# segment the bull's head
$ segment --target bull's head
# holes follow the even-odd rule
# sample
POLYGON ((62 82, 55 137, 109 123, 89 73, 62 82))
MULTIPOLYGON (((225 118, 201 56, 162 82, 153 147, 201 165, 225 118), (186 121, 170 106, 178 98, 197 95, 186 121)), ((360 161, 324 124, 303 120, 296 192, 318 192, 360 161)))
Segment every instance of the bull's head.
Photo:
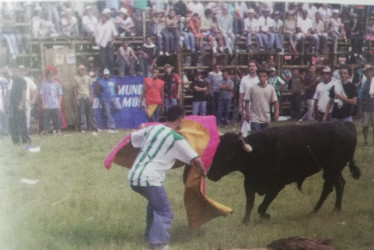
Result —
POLYGON ((244 141, 244 140, 240 135, 233 133, 227 133, 220 138, 220 142, 207 175, 210 180, 217 181, 222 177, 233 171, 235 171, 239 169, 241 165, 245 162, 243 158, 247 158, 248 153, 252 151, 252 147, 244 141))

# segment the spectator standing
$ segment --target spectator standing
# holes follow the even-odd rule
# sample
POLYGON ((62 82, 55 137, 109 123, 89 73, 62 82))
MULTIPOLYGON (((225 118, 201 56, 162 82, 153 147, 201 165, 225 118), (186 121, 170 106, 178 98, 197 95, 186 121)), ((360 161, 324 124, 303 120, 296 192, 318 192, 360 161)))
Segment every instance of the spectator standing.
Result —
POLYGON ((244 99, 246 104, 245 105, 246 114, 245 118, 247 122, 251 121, 251 133, 259 132, 269 126, 271 119, 270 108, 273 104, 275 111, 274 116, 274 120, 278 120, 279 114, 279 109, 278 100, 275 91, 274 87, 268 84, 268 75, 267 70, 261 69, 257 71, 259 82, 251 87, 245 94, 244 99))
POLYGON ((209 90, 209 83, 203 79, 202 74, 202 72, 198 71, 195 76, 195 78, 192 82, 190 86, 192 93, 193 98, 192 99, 192 114, 195 115, 202 115, 202 116, 206 115, 206 110, 209 90))
POLYGON ((104 9, 101 15, 101 19, 97 26, 95 38, 95 43, 99 46, 99 50, 101 65, 102 69, 106 68, 109 70, 113 70, 114 45, 113 43, 115 38, 118 34, 113 22, 109 19, 111 11, 108 9, 104 9))
MULTIPOLYGON (((368 146, 368 140, 369 128, 370 124, 373 129, 374 127, 374 99, 372 95, 370 94, 370 90, 374 85, 373 81, 374 83, 373 75, 374 71, 371 65, 365 65, 363 71, 367 79, 365 84, 364 85, 364 89, 362 94, 361 103, 363 115, 360 122, 362 129, 364 140, 364 146, 368 146)), ((374 145, 374 129, 373 131, 373 147, 374 145)))
POLYGON ((34 106, 37 96, 37 87, 35 83, 30 77, 26 76, 26 70, 24 66, 20 64, 19 69, 19 76, 24 78, 26 82, 27 86, 26 90, 25 103, 25 109, 26 121, 27 131, 30 132, 31 122, 31 112, 34 106))
POLYGON ((78 65, 78 74, 74 78, 74 96, 76 101, 78 117, 80 131, 84 133, 88 130, 93 129, 91 130, 97 131, 96 119, 93 113, 93 108, 92 110, 93 102, 92 79, 86 72, 86 69, 84 65, 78 65))
POLYGON ((316 74, 316 69, 315 65, 310 65, 308 71, 308 72, 304 78, 304 94, 307 111, 304 115, 298 122, 300 123, 304 121, 310 122, 314 120, 314 111, 313 113, 314 107, 314 101, 313 99, 316 89, 317 84, 321 81, 320 80, 316 78, 318 77, 316 74))
POLYGON ((167 112, 166 119, 166 123, 146 127, 133 132, 130 136, 130 140, 133 147, 140 149, 138 154, 131 169, 128 173, 128 180, 132 189, 147 199, 148 203, 147 208, 146 227, 144 236, 149 245, 150 249, 168 249, 167 245, 170 238, 168 231, 173 218, 168 199, 162 184, 165 178, 165 172, 173 167, 176 159, 197 168, 201 173, 202 176, 206 176, 203 164, 197 153, 193 150, 185 139, 178 132, 181 128, 182 121, 184 117, 184 109, 178 106, 174 106, 167 112))
MULTIPOLYGON (((333 85, 335 83, 332 81, 331 74, 331 70, 329 66, 325 66, 322 70, 322 81, 317 85, 315 93, 313 97, 314 103, 314 115, 315 119, 319 122, 322 122, 324 116, 326 111, 327 105, 330 99, 329 96, 329 91, 333 85)), ((331 109, 327 112, 325 121, 330 121, 331 117, 331 109)))
MULTIPOLYGON (((280 95, 281 91, 280 91, 282 88, 286 83, 281 77, 277 75, 276 69, 274 67, 270 67, 269 69, 269 73, 268 84, 274 87, 276 95, 277 95, 277 99, 280 100, 280 95)), ((272 120, 274 120, 274 116, 275 110, 273 106, 271 106, 271 116, 272 120)))
POLYGON ((296 68, 292 70, 292 76, 289 82, 289 89, 291 90, 290 103, 290 112, 291 118, 298 120, 300 119, 300 109, 301 97, 303 89, 303 79, 301 78, 299 69, 296 68))
POLYGON ((343 121, 352 121, 352 114, 353 106, 356 105, 357 99, 357 91, 355 85, 349 81, 349 77, 350 77, 349 73, 350 69, 349 66, 343 65, 339 68, 340 80, 336 81, 333 86, 330 90, 329 94, 330 100, 328 104, 326 109, 324 119, 331 107, 332 107, 332 113, 331 115, 332 119, 343 121))
POLYGON ((219 82, 218 86, 219 92, 218 109, 217 120, 217 124, 222 124, 223 126, 227 125, 230 122, 229 117, 230 119, 231 104, 233 93, 233 82, 230 78, 230 76, 227 69, 226 69, 222 71, 222 73, 223 79, 219 82))
POLYGON ((218 86, 219 84, 222 80, 223 79, 221 69, 221 65, 217 64, 214 65, 214 70, 208 73, 207 80, 209 83, 209 88, 211 96, 210 100, 208 102, 209 109, 209 113, 216 116, 217 119, 218 111, 219 90, 218 86))
POLYGON ((85 35, 92 37, 95 36, 95 31, 98 24, 98 20, 96 16, 93 13, 93 9, 91 5, 87 5, 85 9, 85 15, 83 16, 82 23, 82 27, 85 35))
POLYGON ((233 31, 233 18, 232 14, 230 14, 227 7, 223 7, 222 10, 222 14, 217 17, 217 21, 218 29, 222 35, 225 45, 225 46, 228 50, 229 54, 233 54, 232 53, 234 49, 235 41, 235 35, 233 31))
POLYGON ((114 78, 110 78, 110 71, 107 69, 103 69, 103 78, 98 80, 95 86, 95 91, 97 95, 100 99, 102 105, 106 128, 107 128, 109 133, 118 132, 114 129, 116 129, 116 125, 114 120, 112 116, 112 106, 114 109, 114 111, 121 111, 121 105, 117 100, 115 96, 118 92, 119 87, 114 78))
POLYGON ((54 74, 53 70, 46 70, 46 79, 42 83, 39 93, 41 100, 41 107, 43 111, 43 129, 42 134, 48 133, 50 128, 50 122, 52 121, 53 128, 53 132, 59 134, 61 133, 60 126, 60 122, 62 103, 62 99, 63 93, 59 83, 54 79, 54 74))
POLYGON ((130 76, 134 77, 136 74, 135 68, 135 64, 139 66, 139 61, 134 51, 129 45, 127 41, 123 41, 121 46, 118 50, 118 55, 117 59, 119 76, 120 78, 124 78, 128 69, 130 76))
POLYGON ((144 77, 149 77, 156 63, 157 59, 157 48, 155 44, 153 42, 151 37, 147 37, 145 42, 139 52, 140 73, 143 73, 144 77))
POLYGON ((31 140, 28 134, 26 121, 25 108, 27 84, 23 77, 19 73, 19 69, 15 68, 13 71, 12 84, 10 91, 10 103, 9 124, 10 132, 13 144, 19 144, 21 139, 23 144, 31 144, 31 140))
POLYGON ((250 8, 247 12, 247 16, 244 20, 244 33, 246 36, 246 43, 247 49, 248 51, 252 50, 252 40, 254 36, 258 47, 260 48, 261 46, 261 36, 259 32, 259 25, 258 21, 254 16, 255 12, 254 9, 250 8))
POLYGON ((6 135, 8 134, 9 124, 8 113, 9 115, 9 84, 8 80, 4 77, 0 75, 0 136, 6 135))
POLYGON ((182 83, 180 78, 178 74, 172 72, 173 68, 170 64, 166 64, 164 67, 165 73, 162 77, 161 80, 163 80, 165 84, 164 85, 164 99, 165 111, 166 111, 171 107, 179 104, 177 102, 181 103, 181 91, 182 83))
POLYGON ((159 79, 159 70, 155 68, 152 71, 152 77, 144 79, 143 87, 143 91, 141 95, 139 104, 139 108, 141 108, 143 104, 143 99, 145 102, 145 110, 148 117, 148 122, 158 122, 160 113, 164 102, 164 88, 165 82, 159 79))
POLYGON ((274 35, 272 29, 274 25, 273 20, 269 15, 270 10, 266 8, 262 10, 263 15, 262 16, 258 18, 259 27, 259 31, 261 38, 260 50, 262 49, 273 50, 274 42, 274 35))

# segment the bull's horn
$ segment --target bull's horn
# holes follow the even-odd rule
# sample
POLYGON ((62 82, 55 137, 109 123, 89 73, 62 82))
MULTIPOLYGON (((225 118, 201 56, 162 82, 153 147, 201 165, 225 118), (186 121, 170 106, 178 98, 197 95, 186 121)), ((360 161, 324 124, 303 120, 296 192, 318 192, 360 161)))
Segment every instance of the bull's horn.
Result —
POLYGON ((251 152, 253 150, 251 146, 252 145, 250 145, 246 143, 244 143, 243 146, 244 151, 249 152, 251 152))

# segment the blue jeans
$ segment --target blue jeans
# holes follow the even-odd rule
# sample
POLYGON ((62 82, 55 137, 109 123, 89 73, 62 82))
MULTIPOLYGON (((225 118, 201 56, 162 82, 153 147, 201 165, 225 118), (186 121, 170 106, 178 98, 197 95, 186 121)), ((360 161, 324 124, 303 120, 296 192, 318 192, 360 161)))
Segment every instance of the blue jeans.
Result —
POLYGON ((171 107, 178 104, 178 102, 176 98, 165 98, 164 101, 165 107, 165 111, 166 111, 171 107))
POLYGON ((259 132, 263 130, 269 126, 269 123, 263 123, 251 122, 251 133, 259 132))
POLYGON ((229 122, 229 118, 231 105, 231 99, 219 99, 218 103, 218 107, 217 122, 218 124, 222 123, 222 116, 224 119, 223 124, 225 125, 229 122))
POLYGON ((195 52, 195 39, 193 33, 189 32, 183 32, 181 33, 183 37, 183 43, 186 49, 188 49, 192 51, 193 52, 195 52))
POLYGON ((161 110, 160 106, 157 106, 157 107, 153 113, 148 119, 149 122, 158 122, 159 118, 159 117, 161 110))
POLYGON ((132 189, 144 197, 148 200, 146 216, 146 224, 145 237, 150 245, 153 246, 167 244, 170 238, 170 234, 168 232, 168 228, 170 227, 173 217, 173 216, 165 190, 162 186, 150 186, 146 187, 138 186, 131 186, 132 189))
POLYGON ((192 114, 195 115, 199 115, 199 114, 203 116, 207 115, 206 114, 206 109, 207 101, 193 101, 192 104, 192 114))
POLYGON ((116 125, 111 113, 112 113, 112 105, 116 112, 120 111, 120 107, 115 98, 111 99, 113 100, 107 101, 102 101, 102 104, 104 115, 106 126, 107 129, 115 129, 116 127, 116 125))
POLYGON ((92 129, 96 130, 97 126, 95 117, 93 113, 92 104, 90 98, 84 98, 82 97, 78 99, 79 103, 78 110, 78 120, 80 123, 80 129, 83 130, 92 129))

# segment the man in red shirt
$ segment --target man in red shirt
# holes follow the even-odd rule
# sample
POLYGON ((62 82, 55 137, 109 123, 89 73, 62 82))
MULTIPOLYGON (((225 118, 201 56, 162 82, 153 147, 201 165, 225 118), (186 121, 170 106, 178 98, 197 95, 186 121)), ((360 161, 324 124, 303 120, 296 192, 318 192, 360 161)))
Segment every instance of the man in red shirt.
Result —
POLYGON ((152 78, 146 78, 144 79, 142 95, 141 94, 139 105, 139 109, 141 109, 143 105, 143 100, 145 100, 145 110, 148 117, 148 122, 158 122, 160 112, 162 108, 164 101, 164 93, 163 91, 165 82, 159 79, 159 70, 155 68, 152 71, 152 78))

